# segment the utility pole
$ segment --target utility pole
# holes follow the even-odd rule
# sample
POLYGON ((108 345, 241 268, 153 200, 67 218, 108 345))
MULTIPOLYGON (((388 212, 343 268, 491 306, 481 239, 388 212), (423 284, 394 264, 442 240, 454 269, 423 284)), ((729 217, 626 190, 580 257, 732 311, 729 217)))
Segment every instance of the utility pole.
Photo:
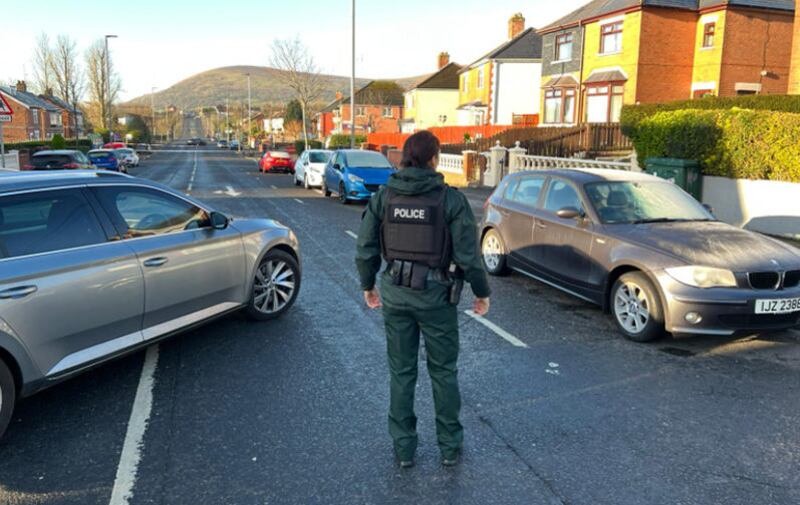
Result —
POLYGON ((117 35, 105 35, 104 42, 105 42, 106 84, 106 96, 107 100, 106 111, 107 128, 109 131, 109 141, 114 141, 110 138, 111 132, 111 100, 110 67, 109 48, 108 44, 109 38, 117 38, 117 35))
POLYGON ((356 30, 355 26, 356 18, 356 0, 351 0, 352 28, 351 78, 350 85, 350 103, 351 107, 350 114, 351 127, 350 142, 351 149, 355 148, 355 77, 356 49, 356 30))
POLYGON ((229 97, 226 97, 225 116, 225 128, 226 138, 227 142, 230 142, 230 135, 229 130, 230 132, 229 123, 229 97))
POLYGON ((251 123, 251 78, 250 73, 247 73, 248 99, 248 123, 247 121, 248 127, 247 135, 248 143, 248 149, 250 146, 250 137, 252 132, 251 123))
POLYGON ((152 120, 151 139, 151 143, 156 135, 156 124, 154 104, 154 93, 157 88, 155 87, 151 87, 151 110, 152 120))

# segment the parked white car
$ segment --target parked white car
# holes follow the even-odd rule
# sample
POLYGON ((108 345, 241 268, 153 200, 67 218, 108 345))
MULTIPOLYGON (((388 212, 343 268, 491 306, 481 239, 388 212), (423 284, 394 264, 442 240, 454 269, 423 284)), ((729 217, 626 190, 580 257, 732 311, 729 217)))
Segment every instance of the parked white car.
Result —
POLYGON ((301 184, 307 189, 314 187, 321 187, 325 167, 333 151, 328 150, 312 149, 304 151, 295 164, 295 185, 300 186, 301 184))
POLYGON ((122 163, 129 167, 136 167, 139 165, 140 159, 138 155, 134 149, 130 148, 120 148, 115 150, 122 163))

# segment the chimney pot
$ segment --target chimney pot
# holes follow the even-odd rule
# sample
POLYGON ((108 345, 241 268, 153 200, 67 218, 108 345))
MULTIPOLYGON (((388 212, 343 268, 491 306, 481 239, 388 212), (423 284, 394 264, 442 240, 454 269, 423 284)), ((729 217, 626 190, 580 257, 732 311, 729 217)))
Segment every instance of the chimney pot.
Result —
POLYGON ((22 92, 26 92, 27 88, 26 84, 24 80, 21 80, 17 81, 16 86, 17 91, 22 92))
POLYGON ((446 66, 450 63, 450 56, 448 52, 441 52, 438 56, 438 69, 440 70, 446 66))
POLYGON ((336 100, 340 100, 344 97, 343 96, 342 92, 338 91, 337 91, 335 95, 336 100))
POLYGON ((513 39, 525 30, 525 20, 524 16, 520 13, 516 13, 509 19, 508 26, 508 31, 509 39, 513 39))

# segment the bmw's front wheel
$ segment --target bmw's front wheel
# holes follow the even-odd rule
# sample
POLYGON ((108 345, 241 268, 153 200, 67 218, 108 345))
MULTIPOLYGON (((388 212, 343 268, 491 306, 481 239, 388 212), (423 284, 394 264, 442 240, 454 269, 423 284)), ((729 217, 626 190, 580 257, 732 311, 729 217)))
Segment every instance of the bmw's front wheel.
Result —
POLYGON ((293 305, 300 289, 301 275, 299 264, 291 254, 278 249, 273 249, 266 254, 256 268, 254 274, 251 296, 246 310, 250 317, 257 320, 270 320, 279 317, 293 305))
POLYGON ((0 436, 1 438, 10 422, 16 399, 16 389, 13 375, 4 361, 0 357, 0 436))
POLYGON ((660 338, 664 333, 664 317, 663 308, 657 290, 649 279, 644 273, 635 271, 624 274, 617 280, 612 288, 610 301, 611 310, 618 327, 628 339, 639 342, 647 342, 660 338))

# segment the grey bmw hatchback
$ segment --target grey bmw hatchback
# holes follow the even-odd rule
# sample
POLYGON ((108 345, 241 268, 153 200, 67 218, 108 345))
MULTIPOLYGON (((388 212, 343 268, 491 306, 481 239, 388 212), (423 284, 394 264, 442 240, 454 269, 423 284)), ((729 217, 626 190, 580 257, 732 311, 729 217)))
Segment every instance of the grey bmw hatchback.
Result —
POLYGON ((487 202, 482 225, 482 256, 488 273, 500 276, 510 268, 609 310, 623 335, 638 342, 655 339, 666 331, 675 334, 731 335, 792 328, 800 325, 800 251, 781 241, 717 221, 713 214, 675 184, 650 175, 614 170, 559 169, 516 173, 505 178, 487 202))
POLYGON ((208 320, 241 309, 257 321, 277 318, 292 306, 300 289, 301 271, 298 243, 293 231, 275 221, 260 219, 234 221, 197 200, 153 182, 107 171, 60 171, 39 173, 0 174, 0 436, 11 418, 15 401, 109 359, 125 354, 208 320))

